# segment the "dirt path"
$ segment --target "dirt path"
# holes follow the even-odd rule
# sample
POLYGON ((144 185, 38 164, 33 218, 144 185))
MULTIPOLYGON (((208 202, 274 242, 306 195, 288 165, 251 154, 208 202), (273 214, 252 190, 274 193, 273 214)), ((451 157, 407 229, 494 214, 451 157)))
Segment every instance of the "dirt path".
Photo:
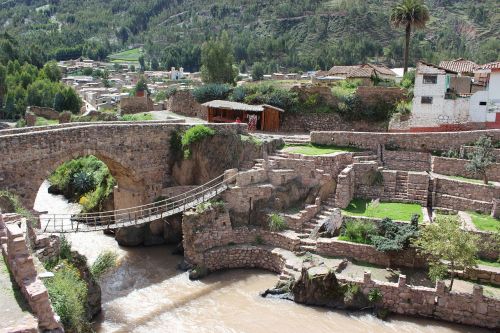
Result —
POLYGON ((28 310, 29 308, 23 296, 14 281, 11 281, 11 277, 3 258, 0 253, 0 331, 4 332, 7 327, 27 326, 26 325, 33 327, 37 327, 36 320, 28 310))

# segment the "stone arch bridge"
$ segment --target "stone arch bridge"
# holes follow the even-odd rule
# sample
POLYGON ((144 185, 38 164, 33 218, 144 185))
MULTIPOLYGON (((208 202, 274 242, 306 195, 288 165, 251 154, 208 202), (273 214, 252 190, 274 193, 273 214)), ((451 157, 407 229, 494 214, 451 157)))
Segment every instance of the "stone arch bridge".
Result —
MULTIPOLYGON (((90 155, 94 155, 103 161, 117 181, 117 186, 114 191, 115 209, 121 209, 149 203, 161 194, 161 190, 171 181, 169 166, 172 162, 173 155, 170 149, 170 138, 175 131, 183 130, 193 125, 172 121, 162 122, 141 122, 83 123, 44 127, 5 130, 0 132, 0 189, 8 190, 19 196, 26 207, 32 208, 38 191, 43 181, 61 164, 75 158, 90 155)), ((232 124, 209 125, 220 132, 246 134, 246 125, 232 124)))

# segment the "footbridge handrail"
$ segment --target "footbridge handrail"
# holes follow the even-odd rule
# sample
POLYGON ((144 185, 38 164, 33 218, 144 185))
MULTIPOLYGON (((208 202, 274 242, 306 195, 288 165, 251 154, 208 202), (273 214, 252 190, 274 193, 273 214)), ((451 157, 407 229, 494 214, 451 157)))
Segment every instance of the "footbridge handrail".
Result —
POLYGON ((237 176, 233 175, 226 179, 224 174, 215 178, 204 184, 180 194, 155 202, 144 205, 110 211, 94 213, 66 214, 46 214, 40 216, 40 222, 43 232, 58 233, 85 232, 104 230, 143 224, 179 213, 183 212, 213 198, 227 189, 228 185, 237 176))

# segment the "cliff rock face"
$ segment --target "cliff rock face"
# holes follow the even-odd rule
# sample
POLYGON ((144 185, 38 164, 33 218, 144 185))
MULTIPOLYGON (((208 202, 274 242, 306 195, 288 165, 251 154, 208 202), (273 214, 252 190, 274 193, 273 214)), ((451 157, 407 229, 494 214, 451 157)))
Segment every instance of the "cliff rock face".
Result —
POLYGON ((87 319, 90 320, 98 314, 101 310, 101 289, 99 285, 90 272, 87 262, 86 257, 82 255, 77 252, 72 252, 72 263, 78 270, 82 278, 85 282, 87 286, 87 300, 86 304, 87 314, 87 319))
POLYGON ((217 134, 192 144, 190 148, 190 158, 183 158, 180 153, 172 167, 172 177, 174 182, 178 185, 197 185, 205 183, 216 177, 221 175, 226 170, 234 168, 252 168, 254 159, 262 158, 264 153, 271 154, 282 144, 282 140, 277 140, 257 142, 253 140, 248 136, 217 134))

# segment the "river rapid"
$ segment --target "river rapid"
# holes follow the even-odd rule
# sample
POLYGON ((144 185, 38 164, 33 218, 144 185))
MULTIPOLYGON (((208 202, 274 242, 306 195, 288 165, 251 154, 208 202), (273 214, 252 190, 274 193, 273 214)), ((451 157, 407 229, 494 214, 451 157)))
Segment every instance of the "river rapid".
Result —
MULTIPOLYGON (((293 333, 297 332, 322 333, 360 332, 381 333, 391 332, 404 333, 443 333, 488 332, 479 329, 429 320, 397 316, 391 316, 389 321, 382 321, 367 313, 356 313, 304 306, 289 301, 259 297, 259 292, 271 287, 277 282, 277 275, 265 271, 245 269, 215 273, 200 281, 190 281, 187 274, 176 269, 177 264, 182 260, 181 256, 172 255, 173 246, 129 248, 119 247, 112 237, 106 236, 101 233, 80 233, 69 236, 73 249, 87 256, 91 263, 102 251, 109 250, 115 251, 119 257, 119 266, 104 276, 101 281, 103 309, 94 326, 97 332, 137 332, 141 333, 168 332, 203 332, 293 333)), ((68 203, 62 196, 52 195, 47 192, 48 184, 46 181, 40 189, 34 209, 51 213, 75 213, 79 209, 78 205, 68 203)))

